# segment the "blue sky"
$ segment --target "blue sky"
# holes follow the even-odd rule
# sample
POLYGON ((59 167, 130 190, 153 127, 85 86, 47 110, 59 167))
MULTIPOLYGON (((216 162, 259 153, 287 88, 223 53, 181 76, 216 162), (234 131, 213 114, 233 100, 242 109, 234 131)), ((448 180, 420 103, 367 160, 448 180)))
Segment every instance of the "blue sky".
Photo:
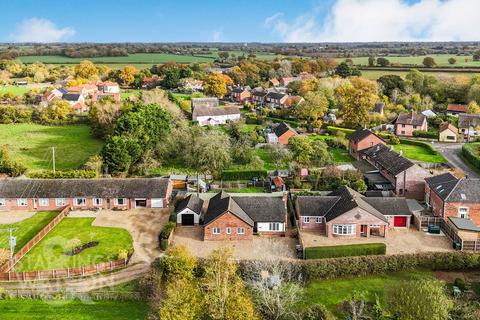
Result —
POLYGON ((211 41, 232 42, 311 42, 334 41, 404 41, 427 40, 480 40, 475 27, 477 20, 476 13, 480 11, 480 0, 243 0, 239 1, 221 0, 181 0, 169 1, 137 0, 97 1, 89 0, 75 1, 43 0, 11 0, 2 2, 2 13, 0 17, 0 42, 55 42, 59 41, 78 42, 180 42, 184 41, 207 42, 211 41))

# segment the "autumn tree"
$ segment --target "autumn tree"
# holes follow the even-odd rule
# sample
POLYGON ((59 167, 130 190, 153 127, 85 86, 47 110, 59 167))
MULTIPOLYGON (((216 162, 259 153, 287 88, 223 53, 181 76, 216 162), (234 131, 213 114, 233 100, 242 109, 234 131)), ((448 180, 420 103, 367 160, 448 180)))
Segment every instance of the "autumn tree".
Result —
POLYGON ((74 67, 74 75, 76 78, 89 79, 94 79, 98 77, 98 70, 94 63, 88 60, 84 60, 74 67))
POLYGON ((89 112, 89 119, 91 124, 92 130, 95 135, 100 138, 104 138, 112 134, 117 120, 120 115, 120 106, 116 103, 108 99, 103 99, 93 104, 89 112))
POLYGON ((480 107, 477 103, 476 101, 472 101, 468 104, 467 109, 467 113, 472 114, 479 114, 480 112, 480 107))
POLYGON ((131 65, 126 65, 122 70, 120 74, 120 77, 123 83, 124 84, 128 86, 129 85, 135 80, 135 75, 138 71, 135 67, 131 65))
POLYGON ((62 100, 55 100, 50 103, 47 107, 41 108, 38 114, 40 122, 46 124, 63 124, 67 122, 70 118, 74 110, 70 104, 66 101, 62 100))
POLYGON ((317 128, 320 128, 322 124, 322 119, 327 109, 328 109, 329 103, 323 92, 319 91, 312 92, 308 92, 304 97, 305 101, 296 105, 294 111, 298 118, 317 128))
POLYGON ((426 67, 428 68, 432 68, 436 66, 436 62, 435 62, 434 58, 430 57, 425 57, 423 60, 422 64, 426 67))
POLYGON ((210 73, 206 78, 203 85, 205 94, 221 98, 225 96, 227 92, 227 86, 234 84, 232 80, 229 76, 218 73, 210 73))
POLYGON ((350 81, 339 86, 335 90, 335 94, 338 100, 343 120, 346 124, 352 127, 358 127, 366 125, 368 121, 369 110, 370 111, 378 99, 378 88, 375 82, 359 77, 353 77, 350 81))

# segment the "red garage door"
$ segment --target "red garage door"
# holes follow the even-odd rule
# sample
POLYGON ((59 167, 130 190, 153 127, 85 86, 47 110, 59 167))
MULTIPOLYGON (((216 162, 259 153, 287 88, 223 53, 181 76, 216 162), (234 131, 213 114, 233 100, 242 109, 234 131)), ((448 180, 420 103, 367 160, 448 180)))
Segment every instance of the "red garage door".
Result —
POLYGON ((394 227, 406 227, 407 225, 407 217, 403 216, 395 216, 394 219, 394 227))

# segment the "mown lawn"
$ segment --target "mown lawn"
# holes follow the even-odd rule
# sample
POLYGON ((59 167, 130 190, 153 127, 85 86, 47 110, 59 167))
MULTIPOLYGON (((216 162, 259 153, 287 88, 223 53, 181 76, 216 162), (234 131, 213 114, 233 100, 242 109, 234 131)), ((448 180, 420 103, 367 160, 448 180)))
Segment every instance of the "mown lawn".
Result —
POLYGON ((148 312, 148 303, 127 301, 92 301, 84 302, 77 300, 70 301, 56 300, 31 300, 9 299, 7 300, 0 300, 0 318, 3 320, 95 320, 99 319, 106 320, 144 320, 148 312))
POLYGON ((374 302, 377 295, 380 300, 384 299, 385 289, 390 286, 400 281, 427 278, 433 278, 433 273, 426 271, 417 271, 415 272, 405 272, 382 275, 353 278, 341 278, 317 281, 313 281, 306 286, 303 297, 302 306, 308 306, 317 303, 323 304, 333 312, 339 315, 338 306, 345 300, 349 299, 354 292, 365 292, 367 300, 374 302))
MULTIPOLYGON (((0 224, 0 229, 5 229, 14 228, 13 234, 17 239, 16 243, 15 252, 19 251, 22 247, 50 222, 60 213, 56 211, 46 211, 44 212, 39 212, 29 218, 19 222, 11 224, 0 224)), ((0 235, 0 248, 9 249, 9 241, 7 232, 2 232, 0 235)), ((12 212, 11 214, 13 215, 16 213, 12 212)))
POLYGON ((0 144, 8 144, 13 159, 17 160, 31 170, 52 170, 52 147, 55 147, 56 159, 56 168, 59 170, 78 168, 86 162, 90 156, 100 151, 103 145, 102 141, 93 137, 88 126, 84 125, 54 126, 46 126, 35 124, 0 124, 0 144))
POLYGON ((402 151, 403 156, 411 160, 416 161, 431 163, 447 163, 446 159, 439 153, 433 154, 428 150, 422 146, 402 144, 393 145, 394 150, 399 153, 402 151))
POLYGON ((16 96, 25 94, 27 92, 31 90, 32 88, 28 86, 7 85, 6 85, 1 85, 0 88, 0 94, 11 93, 16 96))
MULTIPOLYGON (((348 150, 340 148, 329 147, 328 149, 332 156, 334 164, 338 165, 341 164, 351 163, 354 159, 349 155, 348 150)), ((308 137, 312 140, 319 140, 324 141, 329 140, 334 138, 334 136, 324 135, 313 135, 308 137)))
POLYGON ((103 227, 95 227, 91 225, 95 218, 65 218, 36 245, 19 263, 16 267, 17 271, 30 271, 56 269, 86 266, 117 259, 118 255, 121 250, 127 250, 131 252, 133 249, 132 238, 128 231, 124 229, 103 227), (99 241, 98 245, 94 247, 88 248, 76 255, 70 256, 65 253, 72 249, 71 239, 78 239, 82 245, 92 241, 99 241))

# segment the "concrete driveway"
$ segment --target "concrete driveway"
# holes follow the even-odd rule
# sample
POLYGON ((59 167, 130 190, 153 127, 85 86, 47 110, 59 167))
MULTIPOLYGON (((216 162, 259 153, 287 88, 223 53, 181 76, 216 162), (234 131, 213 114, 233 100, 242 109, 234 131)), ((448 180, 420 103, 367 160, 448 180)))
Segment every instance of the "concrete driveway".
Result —
POLYGON ((451 165, 460 169, 467 175, 471 178, 480 178, 480 175, 461 159, 460 154, 462 149, 463 143, 441 143, 435 142, 433 145, 437 151, 439 151, 448 161, 451 165))

